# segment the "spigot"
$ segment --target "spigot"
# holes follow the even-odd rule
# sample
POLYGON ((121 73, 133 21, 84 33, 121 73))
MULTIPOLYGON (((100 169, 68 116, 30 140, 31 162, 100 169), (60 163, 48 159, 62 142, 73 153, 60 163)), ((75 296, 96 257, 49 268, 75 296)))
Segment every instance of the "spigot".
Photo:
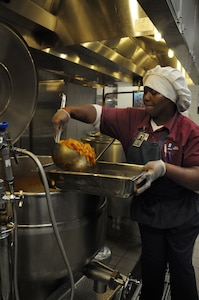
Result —
POLYGON ((98 261, 94 260, 93 259, 86 267, 84 271, 84 274, 89 278, 93 280, 94 280, 94 286, 93 288, 96 293, 105 293, 108 287, 113 290, 117 287, 125 285, 125 280, 126 280, 125 276, 121 275, 119 271, 118 270, 114 270, 98 261))

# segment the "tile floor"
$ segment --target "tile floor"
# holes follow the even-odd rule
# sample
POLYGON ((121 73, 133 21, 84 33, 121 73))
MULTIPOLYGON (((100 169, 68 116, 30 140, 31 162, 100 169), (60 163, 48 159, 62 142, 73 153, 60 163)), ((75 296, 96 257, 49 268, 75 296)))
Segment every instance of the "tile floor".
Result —
MULTIPOLYGON (((107 233, 106 244, 112 252, 111 261, 107 264, 111 267, 118 270, 125 275, 128 275, 129 272, 131 272, 139 258, 141 251, 141 246, 139 234, 137 224, 132 222, 129 218, 124 218, 121 222, 120 227, 119 225, 117 229, 117 222, 112 222, 114 221, 109 219, 107 233)), ((193 256, 193 264, 195 269, 198 291, 199 293, 199 237, 198 237, 195 244, 193 256)))
POLYGON ((112 253, 110 262, 108 262, 109 266, 118 270, 124 275, 128 275, 132 270, 135 266, 140 257, 141 249, 141 245, 140 238, 137 226, 137 223, 133 222, 129 219, 125 218, 124 220, 121 220, 121 223, 112 221, 114 220, 109 219, 108 221, 107 236, 105 245, 110 249, 112 253))

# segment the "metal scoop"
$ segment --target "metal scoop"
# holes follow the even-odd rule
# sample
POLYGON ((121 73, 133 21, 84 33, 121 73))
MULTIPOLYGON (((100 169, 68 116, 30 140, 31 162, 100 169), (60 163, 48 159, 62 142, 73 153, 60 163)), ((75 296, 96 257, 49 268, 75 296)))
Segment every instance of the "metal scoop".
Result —
MULTIPOLYGON (((55 164, 57 166, 66 171, 82 171, 89 167, 89 164, 85 157, 86 156, 81 155, 76 151, 71 149, 64 145, 63 144, 55 143, 55 144, 52 157, 55 164)), ((116 139, 112 139, 110 143, 103 149, 101 153, 97 156, 96 161, 98 161, 104 153, 112 144, 115 140, 116 139)))
POLYGON ((62 129, 61 127, 55 138, 55 144, 53 149, 52 158, 55 165, 62 169, 66 171, 82 171, 88 167, 89 167, 88 161, 86 160, 85 156, 81 155, 76 151, 71 149, 68 147, 64 145, 59 143, 61 135, 62 129))
MULTIPOLYGON (((58 132, 55 138, 55 144, 53 149, 52 158, 55 165, 62 169, 66 171, 82 171, 89 167, 90 166, 85 156, 81 155, 76 151, 71 149, 64 145, 59 143, 62 131, 63 128, 61 127, 58 132)), ((61 108, 65 107, 66 101, 66 97, 62 92, 61 97, 62 99, 61 104, 61 108)), ((106 150, 114 141, 114 138, 109 145, 100 153, 96 159, 96 161, 101 157, 106 150)))
MULTIPOLYGON (((77 151, 71 149, 66 146, 59 143, 63 127, 60 127, 59 131, 55 137, 55 144, 53 150, 52 157, 54 164, 64 170, 69 171, 81 171, 88 167, 89 166, 87 161, 85 157, 80 155, 77 151)), ((65 107, 66 103, 66 95, 63 93, 60 94, 61 100, 61 104, 60 108, 61 108, 65 107)))
POLYGON ((53 161, 55 164, 57 166, 66 171, 82 171, 89 167, 89 164, 85 157, 86 156, 81 155, 76 151, 71 149, 64 145, 63 144, 55 143, 52 156, 53 161))

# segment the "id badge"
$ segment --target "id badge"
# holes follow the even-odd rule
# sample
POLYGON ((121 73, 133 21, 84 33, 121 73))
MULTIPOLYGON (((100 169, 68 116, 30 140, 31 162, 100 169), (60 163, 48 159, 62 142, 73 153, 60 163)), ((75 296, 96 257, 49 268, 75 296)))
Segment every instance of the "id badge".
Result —
POLYGON ((133 143, 133 146, 138 147, 140 147, 142 144, 144 140, 145 142, 148 138, 149 134, 144 132, 140 132, 137 136, 133 143))

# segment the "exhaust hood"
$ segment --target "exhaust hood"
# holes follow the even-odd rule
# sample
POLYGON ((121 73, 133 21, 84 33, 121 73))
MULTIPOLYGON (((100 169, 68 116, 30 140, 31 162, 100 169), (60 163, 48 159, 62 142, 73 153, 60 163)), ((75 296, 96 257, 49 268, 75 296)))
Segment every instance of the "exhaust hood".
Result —
POLYGON ((185 14, 186 10, 181 11, 182 15, 178 16, 180 9, 175 4, 179 1, 153 0, 153 6, 149 0, 114 0, 110 1, 102 0, 50 0, 46 1, 38 0, 9 0, 0 2, 0 20, 10 24, 23 36, 31 51, 38 68, 55 74, 69 81, 74 81, 89 86, 96 87, 100 85, 114 85, 121 81, 133 84, 137 83, 147 70, 159 64, 163 66, 169 65, 177 68, 179 61, 195 84, 199 84, 199 60, 195 55, 198 48, 193 35, 193 28, 198 29, 198 15, 195 11, 197 1, 180 1, 181 7, 188 5, 189 19, 191 11, 194 13, 193 24, 188 23, 185 15, 183 24, 182 18, 185 14), (163 39, 157 42, 154 38, 154 32, 156 28, 162 35, 163 39), (169 58, 167 54, 169 47, 175 52, 174 58, 169 58), (192 29, 192 39, 190 42, 190 33, 192 29))

